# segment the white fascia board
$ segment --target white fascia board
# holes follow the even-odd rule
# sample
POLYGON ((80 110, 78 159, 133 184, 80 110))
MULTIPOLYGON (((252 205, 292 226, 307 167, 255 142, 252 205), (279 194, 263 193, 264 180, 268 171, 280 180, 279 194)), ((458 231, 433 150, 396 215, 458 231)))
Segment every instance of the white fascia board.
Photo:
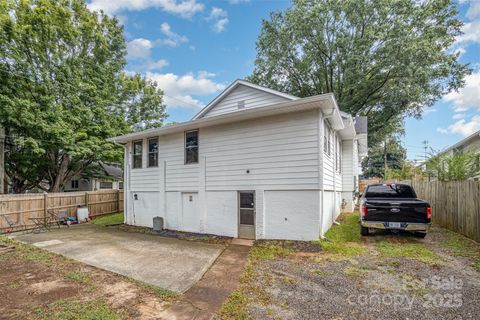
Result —
MULTIPOLYGON (((333 119, 340 117, 341 122, 340 112, 332 94, 324 94, 285 102, 258 108, 246 109, 238 111, 205 118, 201 118, 181 123, 166 126, 158 128, 154 128, 143 131, 110 138, 107 140, 116 143, 125 143, 133 140, 175 133, 217 125, 229 123, 256 118, 276 115, 286 113, 320 108, 324 114, 333 113, 333 119)), ((342 128, 343 130, 343 121, 342 128)))

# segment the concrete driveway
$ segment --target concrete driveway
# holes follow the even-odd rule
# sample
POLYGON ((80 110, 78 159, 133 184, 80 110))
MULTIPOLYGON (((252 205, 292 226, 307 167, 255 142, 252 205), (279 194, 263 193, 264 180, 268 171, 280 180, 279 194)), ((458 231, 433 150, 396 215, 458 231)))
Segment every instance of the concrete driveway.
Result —
POLYGON ((198 281, 223 250, 224 246, 190 241, 166 238, 158 236, 135 233, 130 233, 87 224, 53 230, 49 232, 34 234, 19 234, 10 236, 22 242, 29 243, 52 252, 58 253, 93 266, 127 276, 143 282, 181 293, 185 291, 198 281))

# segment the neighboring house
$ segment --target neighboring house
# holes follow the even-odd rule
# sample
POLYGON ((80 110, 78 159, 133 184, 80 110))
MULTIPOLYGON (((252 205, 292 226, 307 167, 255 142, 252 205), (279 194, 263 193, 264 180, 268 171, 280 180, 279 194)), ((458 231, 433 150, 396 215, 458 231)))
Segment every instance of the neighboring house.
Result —
MULTIPOLYGON (((450 156, 456 153, 460 153, 471 152, 477 154, 477 166, 479 165, 478 163, 480 160, 480 131, 478 131, 458 142, 453 145, 446 148, 437 154, 437 156, 450 156)), ((480 175, 469 178, 476 181, 480 180, 480 175)))
POLYGON ((478 131, 451 146, 445 149, 438 153, 439 156, 446 155, 451 155, 456 152, 469 152, 480 153, 480 131, 478 131))
POLYGON ((316 240, 326 232, 340 212, 343 203, 345 210, 352 211, 354 207, 354 194, 358 187, 359 164, 367 149, 366 119, 360 118, 356 120, 339 110, 333 94, 325 94, 304 98, 299 98, 238 79, 203 109, 190 121, 116 137, 111 140, 125 145, 125 221, 129 224, 151 227, 153 217, 162 216, 168 229, 254 239, 279 239, 316 240))
POLYGON ((123 171, 120 167, 112 165, 108 165, 104 163, 100 162, 96 168, 96 169, 90 172, 81 174, 76 176, 70 180, 65 183, 64 190, 65 192, 84 191, 93 191, 107 189, 123 189, 123 171))

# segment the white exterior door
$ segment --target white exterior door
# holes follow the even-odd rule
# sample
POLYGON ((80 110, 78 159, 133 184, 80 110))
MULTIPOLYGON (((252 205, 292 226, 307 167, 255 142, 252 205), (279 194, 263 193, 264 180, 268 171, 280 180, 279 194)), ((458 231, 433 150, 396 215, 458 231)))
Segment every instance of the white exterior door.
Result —
POLYGON ((198 193, 182 193, 182 230, 190 232, 200 232, 200 214, 198 208, 198 193))
POLYGON ((162 215, 159 211, 158 198, 158 194, 155 192, 131 192, 131 198, 133 209, 133 224, 140 226, 153 227, 153 217, 162 215))
POLYGON ((238 237, 246 239, 255 239, 255 193, 252 191, 242 191, 238 193, 239 201, 238 227, 238 237))

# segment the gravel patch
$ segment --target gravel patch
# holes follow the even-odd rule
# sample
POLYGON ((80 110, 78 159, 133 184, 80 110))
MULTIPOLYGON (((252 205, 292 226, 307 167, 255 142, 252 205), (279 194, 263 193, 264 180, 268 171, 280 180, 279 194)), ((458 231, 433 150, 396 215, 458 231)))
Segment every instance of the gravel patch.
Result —
POLYGON ((416 240, 439 256, 440 262, 432 265, 413 259, 401 257, 395 258, 382 257, 375 249, 375 245, 378 241, 387 240, 401 244, 406 241, 403 236, 396 240, 394 235, 381 235, 369 237, 365 244, 369 249, 367 255, 347 258, 341 261, 330 261, 322 251, 307 255, 294 254, 271 261, 265 260, 259 261, 256 270, 266 276, 256 277, 251 284, 262 288, 270 297, 267 303, 250 302, 247 307, 250 314, 254 319, 423 319, 478 319, 480 314, 480 273, 473 268, 465 258, 453 256, 442 245, 446 235, 441 229, 435 229, 423 240, 416 240))

